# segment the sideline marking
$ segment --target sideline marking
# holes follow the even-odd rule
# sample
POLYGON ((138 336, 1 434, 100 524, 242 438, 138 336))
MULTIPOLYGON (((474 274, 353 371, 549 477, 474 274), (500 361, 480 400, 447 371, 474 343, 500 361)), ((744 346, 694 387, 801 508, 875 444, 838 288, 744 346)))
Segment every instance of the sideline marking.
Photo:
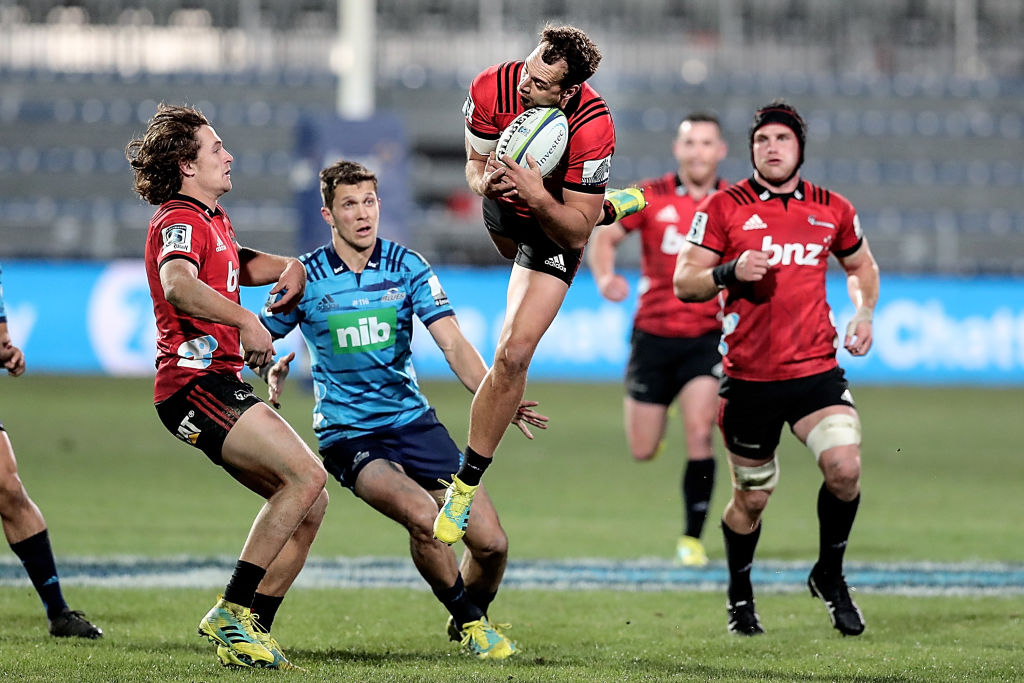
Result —
MULTIPOLYGON (((502 585, 505 589, 679 591, 722 591, 726 588, 727 572, 724 562, 713 562, 701 569, 677 567, 670 560, 654 559, 629 560, 577 559, 569 560, 510 560, 502 585)), ((910 595, 993 595, 1024 594, 1024 564, 1002 563, 846 563, 846 578, 858 592, 910 595)), ((147 557, 122 555, 105 557, 62 557, 58 559, 60 578, 63 585, 117 588, 210 588, 223 586, 237 559, 229 556, 200 557, 147 557)), ((393 557, 310 558, 294 585, 311 588, 401 587, 428 590, 409 558, 393 557)), ((763 561, 755 565, 752 579, 760 592, 793 592, 805 590, 810 563, 763 561)), ((0 556, 0 586, 21 585, 29 581, 17 558, 0 556)))

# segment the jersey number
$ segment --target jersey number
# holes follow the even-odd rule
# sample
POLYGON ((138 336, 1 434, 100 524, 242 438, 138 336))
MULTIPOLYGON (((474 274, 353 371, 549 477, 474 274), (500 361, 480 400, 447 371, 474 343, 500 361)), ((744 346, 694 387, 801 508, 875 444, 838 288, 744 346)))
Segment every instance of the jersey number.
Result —
POLYGON ((180 357, 177 366, 198 369, 208 368, 212 361, 213 353, 218 347, 218 342, 211 334, 184 342, 177 348, 177 353, 180 357))

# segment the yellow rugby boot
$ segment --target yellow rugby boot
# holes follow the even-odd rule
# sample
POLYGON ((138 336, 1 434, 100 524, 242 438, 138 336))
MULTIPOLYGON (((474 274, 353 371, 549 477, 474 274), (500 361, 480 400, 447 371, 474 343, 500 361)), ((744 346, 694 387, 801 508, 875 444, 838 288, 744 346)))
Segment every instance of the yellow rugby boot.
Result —
POLYGON ((274 655, 260 641, 255 632, 252 613, 250 609, 225 600, 222 596, 218 596, 218 601, 202 619, 197 629, 198 633, 218 646, 218 656, 223 664, 254 668, 276 668, 274 655))
POLYGON ((463 536, 467 527, 472 501, 478 486, 470 486, 463 483, 457 476, 453 475, 451 483, 439 480, 447 489, 443 503, 433 524, 433 534, 436 539, 450 545, 460 540, 463 536))
POLYGON ((675 557, 675 563, 682 566, 691 567, 703 567, 708 564, 709 560, 704 547, 700 540, 694 537, 683 535, 678 539, 675 557))
MULTIPOLYGON (((464 624, 461 630, 461 646, 478 659, 489 659, 498 660, 507 658, 513 655, 518 651, 515 643, 506 636, 499 630, 498 625, 491 625, 485 615, 478 620, 464 624)), ((508 628, 507 624, 501 627, 508 628)))

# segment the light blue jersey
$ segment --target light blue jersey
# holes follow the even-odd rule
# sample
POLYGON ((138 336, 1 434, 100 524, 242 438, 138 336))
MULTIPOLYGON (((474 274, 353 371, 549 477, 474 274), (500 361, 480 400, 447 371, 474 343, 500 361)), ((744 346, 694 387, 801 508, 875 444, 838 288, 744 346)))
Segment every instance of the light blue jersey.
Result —
POLYGON ((455 314, 431 266, 417 253, 389 240, 379 239, 363 273, 352 272, 329 243, 300 258, 307 271, 307 283, 302 302, 289 314, 268 315, 265 309, 259 314, 262 322, 276 339, 284 336, 298 325, 310 352, 315 401, 313 424, 321 449, 342 440, 408 424, 425 413, 430 408, 419 388, 411 358, 412 323, 414 313, 426 327, 440 318, 455 314))

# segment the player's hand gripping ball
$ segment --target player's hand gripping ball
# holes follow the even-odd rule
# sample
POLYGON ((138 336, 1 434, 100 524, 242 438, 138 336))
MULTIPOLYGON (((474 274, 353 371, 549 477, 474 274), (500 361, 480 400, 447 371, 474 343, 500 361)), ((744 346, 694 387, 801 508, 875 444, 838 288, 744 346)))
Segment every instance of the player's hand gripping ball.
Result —
POLYGON ((541 174, 545 177, 551 174, 561 161, 569 142, 569 130, 567 118, 560 109, 553 107, 537 107, 528 109, 513 120, 501 134, 495 153, 496 159, 500 162, 504 155, 512 157, 519 166, 527 167, 526 155, 529 154, 538 164, 541 174))

